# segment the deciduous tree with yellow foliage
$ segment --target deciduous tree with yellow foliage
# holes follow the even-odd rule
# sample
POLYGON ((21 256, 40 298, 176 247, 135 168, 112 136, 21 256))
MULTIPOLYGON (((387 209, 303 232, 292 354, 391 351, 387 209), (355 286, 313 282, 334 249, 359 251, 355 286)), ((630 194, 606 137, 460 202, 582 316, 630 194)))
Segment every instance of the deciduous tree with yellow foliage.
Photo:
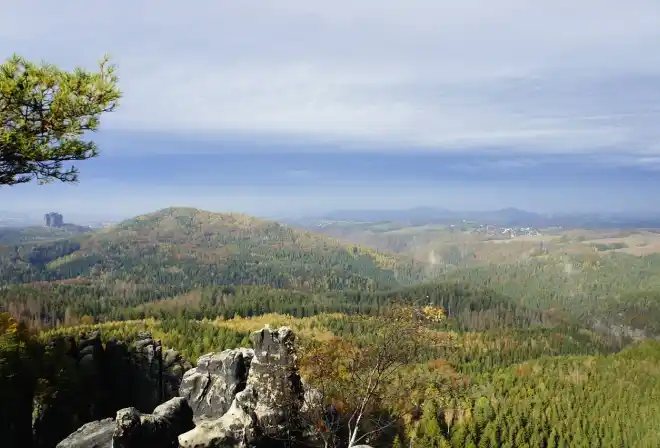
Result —
POLYGON ((397 415, 410 410, 393 405, 400 402, 402 395, 409 393, 397 381, 397 388, 393 386, 401 369, 417 360, 423 347, 435 344, 444 344, 448 342, 441 333, 433 331, 433 324, 441 322, 445 317, 443 309, 431 307, 418 307, 402 304, 394 304, 387 309, 382 317, 350 316, 353 325, 376 328, 375 337, 364 343, 337 338, 300 349, 300 363, 301 375, 309 386, 303 414, 316 429, 317 434, 326 447, 355 446, 361 443, 371 443, 384 431, 395 424, 402 415, 397 415))

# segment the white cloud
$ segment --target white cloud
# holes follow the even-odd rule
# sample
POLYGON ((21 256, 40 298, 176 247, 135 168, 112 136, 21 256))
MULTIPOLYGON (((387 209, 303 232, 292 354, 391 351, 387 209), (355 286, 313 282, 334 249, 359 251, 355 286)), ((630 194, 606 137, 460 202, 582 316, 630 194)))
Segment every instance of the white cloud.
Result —
POLYGON ((457 151, 489 148, 523 152, 568 153, 579 151, 658 153, 660 84, 660 3, 655 0, 535 0, 462 0, 379 0, 316 2, 300 0, 197 1, 187 4, 170 0, 156 1, 92 3, 78 1, 50 2, 1 0, 0 49, 7 54, 13 51, 62 64, 89 63, 109 51, 118 61, 125 97, 121 108, 105 122, 105 129, 228 135, 276 136, 307 141, 329 141, 380 149, 408 147, 457 151))

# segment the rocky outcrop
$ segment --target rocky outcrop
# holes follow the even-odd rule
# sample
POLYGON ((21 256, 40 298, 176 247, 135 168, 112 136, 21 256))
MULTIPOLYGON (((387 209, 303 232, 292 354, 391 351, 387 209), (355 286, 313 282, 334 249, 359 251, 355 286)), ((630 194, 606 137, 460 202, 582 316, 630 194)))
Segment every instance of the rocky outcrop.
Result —
POLYGON ((192 365, 182 359, 176 351, 168 350, 163 355, 161 345, 148 333, 140 333, 133 344, 111 339, 104 346, 99 331, 83 334, 77 344, 73 337, 53 339, 46 348, 44 380, 38 385, 33 405, 33 447, 38 448, 51 448, 60 440, 84 423, 113 417, 117 410, 131 406, 142 412, 149 412, 159 404, 178 395, 178 389, 183 375, 192 365))
POLYGON ((254 356, 254 351, 250 349, 235 349, 205 355, 199 358, 197 367, 187 371, 183 376, 178 394, 187 399, 194 413, 196 421, 202 419, 211 419, 220 417, 228 411, 236 394, 245 389, 252 360, 254 356))
MULTIPOLYGON (((278 446, 276 441, 289 440, 302 433, 298 425, 304 399, 303 387, 299 373, 294 345, 296 337, 288 327, 273 329, 267 327, 250 335, 253 349, 240 348, 201 356, 197 367, 182 374, 180 397, 174 398, 154 410, 152 414, 144 414, 134 407, 119 410, 114 421, 103 420, 85 425, 59 444, 57 448, 75 448, 87 446, 109 447, 104 444, 111 439, 113 448, 152 447, 176 447, 189 448, 278 446)), ((153 358, 146 357, 144 368, 149 367, 148 359, 157 359, 158 345, 150 352, 150 343, 137 344, 142 353, 154 354, 153 358)))
MULTIPOLYGON (((193 430, 179 436, 179 442, 182 448, 191 447, 197 448, 229 446, 242 447, 256 446, 259 441, 284 437, 286 432, 296 430, 292 426, 301 407, 303 399, 302 385, 298 371, 294 347, 295 337, 292 331, 286 326, 275 330, 267 327, 251 335, 251 341, 254 348, 244 388, 235 394, 228 409, 221 417, 213 419, 201 419, 193 430)), ((240 358, 236 350, 229 354, 226 350, 221 358, 227 360, 240 358)), ((216 390, 223 391, 222 398, 227 396, 224 392, 228 391, 233 383, 216 386, 216 390)))
POLYGON ((303 404, 304 393, 298 368, 294 345, 295 341, 295 335, 289 327, 282 327, 277 330, 266 328, 252 334, 251 339, 255 352, 254 358, 248 377, 247 386, 252 388, 257 397, 257 405, 255 409, 255 413, 261 428, 266 435, 275 435, 281 432, 283 424, 288 424, 303 404))
POLYGON ((87 423, 58 444, 56 448, 178 448, 178 435, 194 428, 192 410, 184 398, 176 397, 155 408, 152 414, 143 414, 133 407, 123 409, 118 411, 115 419, 108 419, 87 423))
POLYGON ((114 431, 112 437, 112 448, 178 448, 178 435, 194 428, 192 410, 184 398, 176 397, 157 407, 152 414, 142 414, 134 408, 126 408, 117 412, 114 431))
POLYGON ((257 405, 257 397, 253 390, 249 388, 238 393, 234 399, 228 411, 220 418, 198 422, 197 426, 193 430, 178 436, 179 443, 182 448, 189 447, 201 448, 208 447, 245 447, 254 445, 262 436, 259 425, 259 421, 254 412, 257 405))
POLYGON ((111 446, 112 436, 115 429, 115 422, 113 418, 108 418, 99 421, 95 421, 87 423, 59 443, 56 448, 107 448, 111 446))
POLYGON ((178 395, 178 392, 183 375, 192 365, 186 361, 174 350, 167 350, 164 354, 160 341, 153 339, 150 333, 144 332, 138 334, 138 338, 129 352, 129 365, 131 369, 130 376, 133 380, 131 383, 133 387, 131 405, 144 412, 152 409, 160 403, 178 395))
POLYGON ((185 373, 193 367, 192 363, 184 358, 179 352, 173 349, 167 349, 162 355, 161 361, 163 376, 162 386, 163 385, 162 399, 168 397, 175 397, 179 395, 180 386, 185 373))

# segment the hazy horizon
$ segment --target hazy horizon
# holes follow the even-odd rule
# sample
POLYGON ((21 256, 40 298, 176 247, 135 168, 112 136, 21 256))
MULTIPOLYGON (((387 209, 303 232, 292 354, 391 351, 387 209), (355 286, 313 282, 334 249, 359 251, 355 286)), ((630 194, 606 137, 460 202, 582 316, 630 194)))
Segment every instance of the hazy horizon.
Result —
POLYGON ((108 222, 116 222, 133 218, 137 216, 157 212, 167 208, 193 208, 214 213, 242 213, 262 218, 275 220, 279 219, 286 220, 305 218, 335 217, 345 213, 352 213, 389 212, 394 213, 417 212, 421 209, 426 209, 434 211, 445 211, 458 214, 463 213, 496 212, 506 210, 514 210, 546 216, 558 216, 567 215, 584 216, 592 214, 606 216, 629 216, 631 220, 649 218, 660 219, 660 210, 634 211, 629 212, 612 210, 594 210, 590 211, 576 210, 562 210, 546 211, 512 206, 476 208, 451 208, 433 205, 426 205, 393 207, 331 208, 306 211, 275 213, 253 213, 248 210, 236 209, 213 209, 182 203, 178 204, 174 203, 169 205, 153 209, 146 209, 133 214, 111 213, 107 212, 93 213, 85 212, 84 208, 80 209, 66 210, 54 208, 32 209, 12 209, 6 207, 0 210, 0 226, 7 225, 2 223, 2 218, 18 218, 27 220, 29 225, 41 223, 45 214, 53 212, 62 214, 66 223, 77 224, 108 222))
POLYGON ((57 210, 66 215, 76 212, 128 217, 178 204, 216 211, 239 211, 259 216, 302 215, 337 209, 435 207, 474 210, 490 210, 511 207, 540 212, 654 212, 653 191, 660 191, 660 91, 660 2, 633 0, 625 5, 613 0, 558 1, 542 5, 519 0, 450 2, 425 0, 348 2, 343 0, 327 5, 291 0, 271 3, 255 0, 233 3, 200 1, 193 9, 168 0, 159 2, 156 16, 148 3, 121 1, 105 4, 49 4, 28 0, 7 7, 0 18, 0 49, 6 57, 15 52, 34 60, 45 60, 68 69, 80 64, 89 68, 106 52, 117 64, 124 97, 118 111, 102 119, 101 131, 95 135, 102 149, 101 158, 80 163, 80 185, 24 185, 0 188, 0 208, 36 213, 57 210), (31 33, 25 33, 23 23, 31 23, 31 33))

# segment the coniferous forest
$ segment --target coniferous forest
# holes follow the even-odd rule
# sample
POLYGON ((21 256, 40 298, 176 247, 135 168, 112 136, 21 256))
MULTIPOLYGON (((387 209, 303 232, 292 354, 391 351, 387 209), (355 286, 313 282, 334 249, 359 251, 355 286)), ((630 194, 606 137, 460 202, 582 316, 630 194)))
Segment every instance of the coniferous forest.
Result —
MULTIPOLYGON (((146 331, 191 363, 207 353, 250 344, 248 335, 265 324, 290 326, 298 334, 302 350, 338 338, 359 348, 377 344, 380 324, 393 303, 408 303, 440 309, 445 317, 431 329, 446 342, 440 344, 432 337, 391 379, 390 387, 406 391, 406 399, 390 397, 371 412, 390 412, 399 416, 396 425, 390 425, 373 444, 380 446, 448 447, 651 447, 660 445, 660 434, 653 422, 660 418, 660 346, 657 342, 657 301, 653 286, 659 276, 654 257, 603 259, 598 267, 584 268, 579 278, 567 278, 549 262, 447 270, 398 255, 392 255, 250 217, 212 214, 189 209, 168 209, 99 231, 38 243, 30 241, 2 247, 2 287, 0 291, 2 322, 0 391, 4 431, 8 434, 34 434, 33 401, 56 407, 55 395, 72 396, 90 379, 73 364, 66 348, 58 348, 51 342, 65 337, 76 341, 95 330, 103 342, 136 340, 146 331)), ((68 405, 79 423, 110 414, 119 405, 100 395, 68 405), (95 401, 106 405, 107 411, 88 411, 95 401)), ((36 446, 49 446, 43 438, 32 439, 36 446)))
MULTIPOLYGON (((660 448, 660 232, 652 228, 617 229, 619 216, 548 217, 513 209, 471 214, 469 221, 452 212, 417 209, 399 222, 378 219, 384 215, 372 209, 373 220, 324 219, 298 226, 238 213, 214 213, 188 207, 169 207, 96 228, 65 223, 59 213, 45 215, 46 226, 0 227, 0 445, 4 448, 318 447, 329 448, 391 447, 396 448, 660 448), (603 228, 563 228, 562 222, 605 223, 603 228)), ((440 151, 437 143, 484 145, 492 134, 499 146, 530 144, 534 149, 554 152, 557 142, 573 149, 595 134, 598 148, 611 147, 601 137, 634 135, 629 144, 654 139, 650 127, 639 135, 624 126, 636 113, 582 111, 578 126, 559 118, 559 102, 524 122, 525 96, 544 89, 516 81, 542 78, 480 63, 447 64, 442 71, 461 66, 459 80, 477 79, 480 85, 453 86, 480 113, 451 117, 454 127, 430 129, 464 107, 433 110, 433 96, 454 100, 453 95, 418 95, 438 88, 428 65, 416 77, 400 70, 415 61, 395 62, 397 73, 326 69, 295 63, 292 69, 246 62, 245 66, 266 67, 266 78, 233 79, 255 110, 274 104, 277 110, 245 111, 240 101, 232 104, 234 85, 204 105, 199 96, 231 85, 227 57, 257 48, 258 34, 228 39, 241 47, 226 53, 206 35, 225 28, 238 35, 243 27, 228 27, 211 14, 211 22, 181 18, 190 8, 177 8, 176 19, 165 26, 159 22, 167 4, 144 23, 131 21, 145 11, 115 14, 123 5, 112 3, 112 14, 94 12, 94 17, 119 17, 135 30, 111 38, 139 50, 174 47, 158 72, 149 56, 127 51, 128 66, 138 70, 128 92, 144 92, 142 112, 184 105, 170 116, 140 117, 140 95, 131 97, 133 114, 117 123, 135 130, 164 118, 169 132, 180 120, 206 139, 205 128, 254 130, 252 120, 278 135, 321 133, 315 141, 348 141, 357 136, 383 143, 394 137, 440 151), (175 42, 136 43, 158 29, 170 35, 187 22, 204 31, 196 42, 190 29, 175 42), (523 92, 504 115, 485 116, 516 85, 523 92), (302 125, 286 121, 313 114, 317 96, 329 101, 302 125), (231 125, 211 115, 224 100, 219 116, 239 116, 231 125), (466 69, 481 67, 499 74, 489 79, 466 69), (199 48, 212 48, 214 55, 185 59, 199 48), (497 88, 480 104, 471 95, 488 92, 490 83, 497 88), (596 129, 583 123, 613 119, 621 120, 596 129), (156 103, 149 88, 178 79, 181 86, 159 85, 156 103), (328 89, 308 83, 319 76, 328 89), (286 110, 290 99, 303 109, 286 110), (487 129, 462 127, 474 121, 487 129), (211 73, 212 59, 224 64, 211 73), (394 114, 373 113, 382 107, 394 114)), ((90 137, 123 98, 115 65, 105 56, 95 72, 80 68, 69 71, 14 55, 0 65, 0 188, 17 188, 26 183, 78 183, 78 163, 99 156, 99 140, 90 137)), ((29 11, 29 21, 14 20, 13 5, 3 25, 3 39, 19 33, 21 48, 37 48, 39 39, 53 48, 67 48, 68 16, 64 4, 44 11, 29 11), (44 18, 58 26, 55 40, 38 22, 44 18)), ((417 181, 483 169, 471 163, 435 173, 407 158, 409 165, 393 163, 417 181)), ((626 38, 619 26, 603 60, 631 62, 639 51, 616 57, 626 38)), ((620 167, 658 164, 650 142, 620 167)), ((501 177, 521 161, 493 158, 493 165, 501 177)), ((602 20, 598 33, 575 47, 593 50, 609 20, 602 20)), ((493 23, 504 42, 514 50, 522 35, 507 40, 508 27, 493 23)), ((644 68, 630 84, 646 86, 651 58, 644 57, 644 68)), ((561 84, 551 94, 596 90, 582 85, 561 84)), ((431 44, 431 30, 422 26, 413 46, 431 44)), ((268 45, 269 60, 282 56, 277 50, 305 43, 297 37, 295 45, 268 45)), ((387 22, 386 36, 395 35, 399 10, 387 22)), ((603 92, 627 87, 620 79, 625 68, 603 92)), ((362 165, 342 175, 368 179, 362 165)), ((388 39, 373 39, 380 49, 397 47, 388 39)), ((529 48, 542 54, 545 42, 530 40, 529 48)), ((368 10, 368 21, 389 8, 379 6, 368 10)), ((314 17, 310 9, 281 21, 314 17)), ((476 28, 488 28, 488 14, 480 14, 476 28)), ((132 160, 119 168, 141 175, 132 160)), ((546 57, 562 61, 574 48, 546 57)), ((304 189, 317 180, 304 170, 304 189)), ((655 36, 640 24, 635 36, 655 36)), ((443 8, 446 15, 476 8, 443 8)), ((313 52, 336 40, 335 32, 313 52)), ((304 30, 325 30, 325 21, 304 30)), ((561 26, 572 26, 562 9, 561 26)), ((643 217, 623 221, 651 223, 643 217)), ((225 5, 221 15, 237 12, 225 5)), ((608 153, 606 164, 619 161, 608 153)), ((85 23, 84 30, 103 31, 85 23)), ((293 169, 289 181, 302 173, 293 169)))

